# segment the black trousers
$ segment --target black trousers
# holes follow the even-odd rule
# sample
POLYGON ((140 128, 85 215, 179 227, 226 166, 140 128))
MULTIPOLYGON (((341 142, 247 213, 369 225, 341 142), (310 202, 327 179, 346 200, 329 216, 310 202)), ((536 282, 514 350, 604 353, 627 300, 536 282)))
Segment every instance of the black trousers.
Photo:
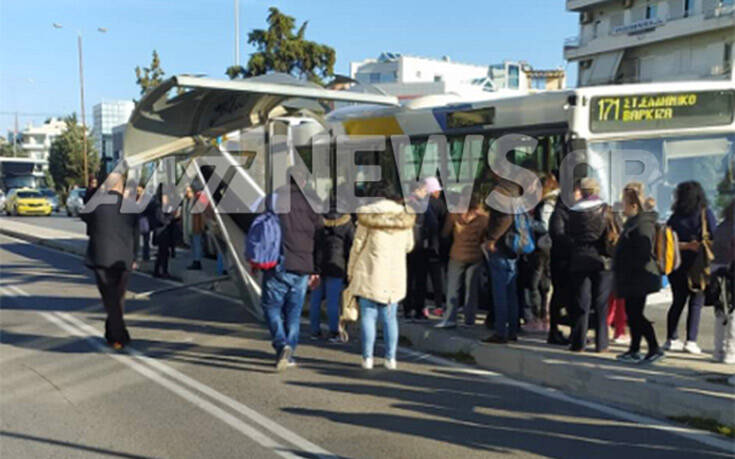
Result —
POLYGON ((571 345, 572 350, 580 350, 585 348, 589 322, 590 310, 594 309, 596 314, 595 329, 595 352, 600 352, 608 348, 609 340, 607 322, 607 313, 608 301, 612 291, 613 275, 612 271, 589 271, 587 272, 572 272, 570 278, 574 294, 572 306, 570 312, 572 324, 571 345))
POLYGON ((169 241, 164 239, 159 241, 157 248, 157 255, 154 267, 154 274, 159 275, 164 275, 168 274, 168 268, 169 258, 171 251, 172 246, 169 241))
POLYGON ((549 320, 550 318, 549 331, 550 334, 557 333, 562 317, 562 309, 570 310, 573 296, 569 277, 568 266, 565 264, 559 264, 557 265, 552 265, 551 272, 551 279, 553 287, 553 291, 549 307, 549 320))
POLYGON ((125 293, 130 271, 119 269, 95 268, 94 271, 99 292, 100 292, 107 315, 105 326, 105 337, 108 343, 118 342, 124 344, 130 341, 130 337, 125 325, 123 317, 125 293))
POLYGON ((667 315, 667 340, 673 340, 678 339, 678 325, 684 308, 688 302, 687 329, 687 341, 697 341, 700 321, 701 311, 704 304, 704 293, 700 292, 691 292, 689 289, 687 272, 684 269, 680 268, 669 275, 673 297, 673 301, 667 315))
POLYGON ((414 313, 417 315, 424 309, 427 292, 427 277, 431 276, 432 287, 434 300, 436 307, 441 308, 443 304, 443 280, 441 264, 438 256, 424 249, 418 248, 408 254, 407 263, 408 276, 407 283, 407 296, 404 302, 404 313, 407 317, 414 313))
POLYGON ((658 351, 659 347, 652 323, 644 316, 644 309, 646 301, 646 296, 638 296, 634 297, 625 297, 625 308, 629 327, 631 335, 631 341, 629 349, 630 352, 639 352, 642 338, 645 338, 648 346, 648 353, 652 353, 658 351))

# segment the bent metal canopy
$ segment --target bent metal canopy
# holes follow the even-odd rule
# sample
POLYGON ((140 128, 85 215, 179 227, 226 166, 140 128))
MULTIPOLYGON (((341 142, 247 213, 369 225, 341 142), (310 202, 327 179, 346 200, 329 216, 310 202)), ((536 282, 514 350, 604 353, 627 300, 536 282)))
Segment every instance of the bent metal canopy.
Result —
POLYGON ((170 155, 195 145, 198 138, 213 138, 236 130, 264 124, 273 109, 294 99, 304 99, 314 101, 340 101, 395 106, 399 105, 398 98, 391 96, 330 90, 285 74, 271 74, 240 80, 221 80, 183 75, 175 76, 165 81, 143 97, 136 107, 125 130, 123 156, 129 166, 134 167, 170 155))

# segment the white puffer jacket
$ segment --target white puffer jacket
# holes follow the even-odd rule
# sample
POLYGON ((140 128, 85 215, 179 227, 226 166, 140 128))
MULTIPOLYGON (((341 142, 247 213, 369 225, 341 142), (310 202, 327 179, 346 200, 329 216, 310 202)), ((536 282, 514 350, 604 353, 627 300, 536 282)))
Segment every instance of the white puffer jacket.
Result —
POLYGON ((415 222, 415 215, 406 213, 402 205, 389 200, 382 200, 358 210, 358 223, 348 265, 348 279, 352 293, 355 297, 362 297, 379 303, 386 304, 401 301, 406 295, 406 254, 413 249, 414 240, 412 228, 415 222))

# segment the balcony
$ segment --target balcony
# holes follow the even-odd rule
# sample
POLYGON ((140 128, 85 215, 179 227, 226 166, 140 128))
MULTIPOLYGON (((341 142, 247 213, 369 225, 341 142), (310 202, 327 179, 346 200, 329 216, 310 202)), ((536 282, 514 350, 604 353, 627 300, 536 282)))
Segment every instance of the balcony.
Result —
POLYGON ((578 11, 590 7, 590 6, 609 2, 612 0, 566 0, 566 7, 567 11, 578 11))
POLYGON ((575 36, 569 37, 564 40, 564 49, 575 49, 581 46, 581 39, 579 35, 575 36))
POLYGON ((732 5, 724 5, 717 8, 691 15, 687 14, 676 17, 647 19, 611 28, 605 32, 593 37, 580 36, 567 38, 564 44, 564 55, 567 60, 578 60, 594 55, 626 48, 644 46, 655 42, 713 31, 725 28, 735 27, 735 11, 732 5))

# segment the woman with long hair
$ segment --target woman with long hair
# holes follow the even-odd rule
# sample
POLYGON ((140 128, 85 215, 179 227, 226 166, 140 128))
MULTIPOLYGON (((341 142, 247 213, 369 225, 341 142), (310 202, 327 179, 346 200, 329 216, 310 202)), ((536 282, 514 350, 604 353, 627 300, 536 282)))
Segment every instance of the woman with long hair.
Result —
POLYGON ((364 369, 372 369, 377 319, 382 320, 385 343, 385 368, 395 370, 398 339, 397 307, 399 302, 405 298, 407 277, 406 254, 412 250, 414 245, 413 227, 415 222, 415 215, 407 213, 401 203, 401 196, 389 184, 376 186, 372 193, 376 198, 375 202, 357 209, 357 219, 358 223, 349 257, 347 275, 351 292, 358 300, 360 312, 362 355, 362 365, 364 369))
POLYGON ((664 350, 683 351, 694 354, 702 354, 697 342, 701 312, 704 302, 704 292, 690 290, 688 279, 688 272, 694 263, 702 241, 704 230, 712 234, 716 226, 716 217, 708 207, 706 195, 701 185, 695 181, 687 181, 679 184, 676 189, 672 215, 668 221, 668 225, 677 233, 682 261, 680 266, 669 275, 673 296, 673 301, 667 316, 667 340, 664 346, 664 350), (686 344, 679 339, 677 328, 684 308, 688 304, 686 344), (707 228, 702 227, 703 215, 707 228))
POLYGON ((628 351, 618 356, 618 360, 636 363, 643 361, 652 363, 662 358, 664 354, 659 347, 653 326, 643 315, 647 295, 661 289, 661 277, 654 254, 654 248, 656 237, 656 223, 659 215, 654 211, 645 210, 641 184, 630 184, 625 187, 623 194, 623 212, 626 218, 615 252, 613 262, 615 297, 624 301, 631 337, 628 351), (644 358, 640 354, 640 345, 642 337, 647 341, 648 351, 644 358))

